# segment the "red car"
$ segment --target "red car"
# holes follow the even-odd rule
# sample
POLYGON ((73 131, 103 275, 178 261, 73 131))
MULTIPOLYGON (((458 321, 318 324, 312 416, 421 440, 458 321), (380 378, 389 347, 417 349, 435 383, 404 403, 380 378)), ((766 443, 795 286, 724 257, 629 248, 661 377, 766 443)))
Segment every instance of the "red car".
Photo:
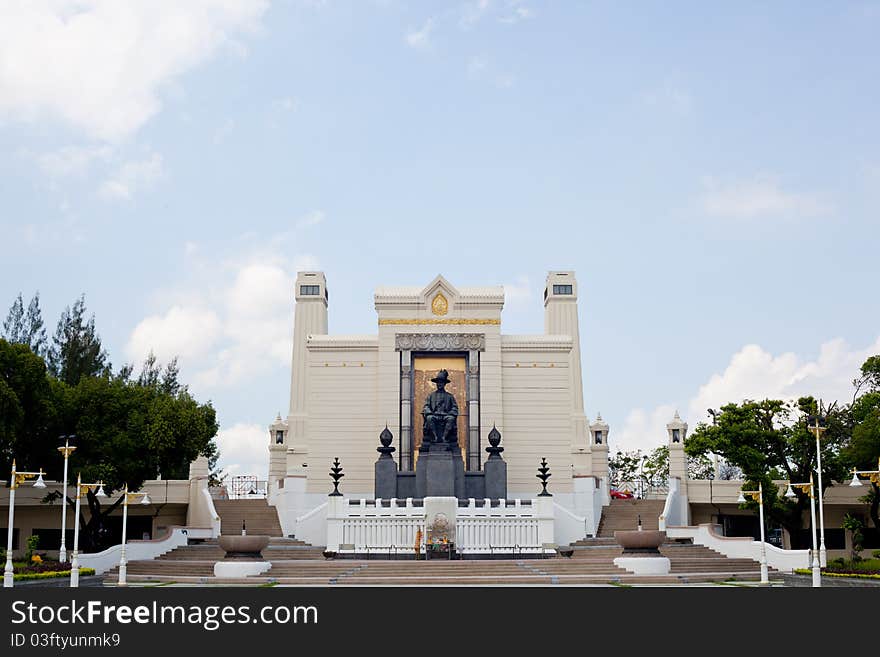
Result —
POLYGON ((611 498, 616 499, 633 499, 634 497, 633 493, 626 491, 622 491, 614 489, 611 489, 610 494, 611 498))

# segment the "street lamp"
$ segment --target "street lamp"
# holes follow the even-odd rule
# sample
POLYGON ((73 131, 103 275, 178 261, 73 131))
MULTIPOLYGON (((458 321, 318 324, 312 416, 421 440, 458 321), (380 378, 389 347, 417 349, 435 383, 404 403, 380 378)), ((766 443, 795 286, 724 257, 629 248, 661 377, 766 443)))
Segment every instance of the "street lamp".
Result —
POLYGON ((810 497, 811 513, 812 539, 812 557, 811 561, 812 569, 812 587, 821 587, 821 579, 820 562, 816 547, 817 542, 816 531, 816 510, 813 479, 813 475, 811 473, 809 482, 801 483, 795 483, 789 482, 787 491, 784 496, 789 499, 797 498, 792 487, 798 488, 810 497))
POLYGON ((127 512, 129 500, 142 496, 144 496, 139 504, 146 505, 152 504, 148 494, 144 493, 129 493, 127 483, 124 492, 124 507, 123 516, 122 535, 121 552, 119 565, 118 586, 127 586, 126 576, 127 572, 127 563, 125 558, 127 529, 127 512))
POLYGON ((880 458, 878 458, 878 470, 870 471, 859 471, 854 468, 853 471, 853 478, 848 486, 855 487, 864 485, 859 480, 859 475, 867 476, 873 484, 880 486, 880 458))
POLYGON ((769 579, 767 562, 766 557, 766 548, 764 530, 763 499, 762 485, 760 482, 758 491, 749 491, 741 490, 737 500, 738 503, 746 503, 745 495, 747 495, 759 504, 759 517, 760 527, 761 549, 760 567, 761 571, 761 584, 769 584, 769 579))
POLYGON ((27 480, 35 477, 37 478, 33 485, 36 488, 45 488, 46 486, 43 480, 43 472, 42 467, 39 472, 17 472, 15 460, 13 460, 11 472, 10 484, 9 507, 6 561, 4 570, 3 587, 8 588, 13 587, 14 579, 14 575, 12 559, 13 541, 14 508, 15 494, 16 489, 27 480))
POLYGON ((80 504, 82 492, 84 490, 88 491, 97 486, 96 497, 102 498, 106 497, 103 487, 103 482, 91 483, 82 484, 81 479, 81 474, 78 474, 75 510, 75 520, 74 541, 73 556, 71 566, 71 571, 70 586, 76 588, 79 584, 79 552, 80 504))
MULTIPOLYGON (((819 549, 820 563, 823 568, 827 566, 824 526, 823 500, 822 497, 822 471, 820 441, 820 435, 828 428, 820 423, 820 414, 812 417, 814 422, 813 426, 808 424, 808 428, 814 432, 816 439, 818 483, 819 515, 820 537, 820 545, 819 549)), ((821 408, 821 399, 820 401, 820 410, 821 408)), ((807 420, 811 419, 809 415, 807 420)))
POLYGON ((76 438, 75 434, 67 436, 60 436, 65 442, 64 447, 60 446, 56 449, 62 454, 64 459, 63 480, 62 509, 61 538, 61 543, 59 553, 59 562, 63 563, 67 561, 66 542, 66 508, 68 480, 68 460, 70 456, 76 448, 76 446, 70 446, 69 441, 76 438))

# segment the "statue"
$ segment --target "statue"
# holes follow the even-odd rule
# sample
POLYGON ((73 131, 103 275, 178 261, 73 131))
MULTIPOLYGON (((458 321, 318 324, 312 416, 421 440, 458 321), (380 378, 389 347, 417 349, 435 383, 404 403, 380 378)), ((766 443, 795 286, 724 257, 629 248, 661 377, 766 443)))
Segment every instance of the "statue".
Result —
POLYGON ((458 405, 453 395, 445 390, 445 386, 449 383, 449 375, 447 369, 441 369, 432 381, 438 388, 427 397, 422 413, 424 419, 423 438, 423 444, 441 444, 450 446, 458 444, 457 427, 457 420, 459 413, 458 405))

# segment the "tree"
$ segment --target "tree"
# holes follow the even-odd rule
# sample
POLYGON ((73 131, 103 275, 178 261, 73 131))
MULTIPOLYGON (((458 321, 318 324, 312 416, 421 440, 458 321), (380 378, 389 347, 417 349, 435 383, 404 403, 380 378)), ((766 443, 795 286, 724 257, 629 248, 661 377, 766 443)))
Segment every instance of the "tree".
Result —
MULTIPOLYGON (((848 468, 854 468, 858 470, 877 470, 880 466, 880 356, 872 356, 865 361, 861 368, 861 376, 854 381, 857 396, 862 389, 866 391, 856 397, 850 407, 851 439, 848 445, 843 451, 843 457, 848 468)), ((869 516, 874 527, 880 529, 880 487, 871 481, 867 494, 860 499, 868 504, 869 516)))
POLYGON ((9 342, 16 343, 22 343, 21 337, 24 329, 24 310, 22 296, 20 292, 15 301, 11 307, 3 324, 3 338, 9 342))
POLYGON ((39 291, 32 298, 25 312, 21 292, 13 304, 3 325, 3 338, 12 343, 25 344, 36 354, 40 356, 45 356, 47 346, 46 333, 42 317, 39 300, 39 291))
MULTIPOLYGON (((163 390, 161 382, 143 384, 106 376, 102 377, 83 377, 77 385, 66 389, 64 424, 78 437, 78 449, 71 464, 88 481, 103 481, 106 494, 111 497, 127 483, 130 490, 138 490, 145 480, 156 478, 160 472, 164 478, 187 478, 190 463, 200 455, 215 457, 218 451, 213 440, 218 428, 215 412, 211 404, 199 404, 184 389, 173 395, 163 390)), ((107 545, 108 533, 105 520, 123 501, 122 496, 105 506, 91 491, 87 496, 90 518, 80 518, 84 544, 94 550, 107 545)))
POLYGON ((634 485, 638 479, 640 463, 644 460, 640 450, 626 452, 618 451, 609 458, 609 480, 612 488, 620 490, 626 485, 634 485))
MULTIPOLYGON (((685 444, 685 451, 692 456, 705 455, 711 452, 720 455, 729 463, 742 469, 748 488, 757 489, 759 483, 763 485, 766 515, 789 531, 794 543, 798 542, 805 512, 809 507, 809 497, 801 491, 796 491, 797 497, 793 503, 780 496, 773 480, 784 479, 795 482, 809 481, 811 472, 816 468, 815 436, 807 429, 807 415, 818 412, 818 406, 812 397, 804 397, 795 404, 777 400, 745 401, 741 404, 727 404, 715 413, 715 424, 700 423, 685 444)), ((833 405, 825 410, 827 429, 822 440, 822 465, 823 487, 827 488, 834 479, 840 480, 846 474, 840 452, 849 437, 845 410, 833 405)), ((747 502, 752 508, 757 503, 747 502)))
MULTIPOLYGON (((656 448, 647 455, 643 468, 643 481, 650 486, 668 486, 670 468, 669 461, 669 448, 666 444, 656 448)), ((687 473, 688 479, 707 479, 714 476, 714 465, 707 455, 702 454, 694 456, 686 455, 687 473)))
POLYGON ((0 338, 0 471, 6 473, 10 471, 13 458, 17 459, 19 469, 33 468, 57 460, 55 440, 58 434, 58 383, 48 377, 44 361, 23 344, 14 344, 0 338))
MULTIPOLYGON (((124 500, 118 493, 127 483, 131 491, 139 490, 145 480, 156 478, 159 473, 168 478, 187 478, 189 465, 199 454, 216 463, 218 453, 214 439, 218 428, 215 411, 211 404, 197 402, 177 380, 176 367, 159 368, 162 373, 158 380, 134 381, 126 377, 105 375, 81 377, 75 386, 48 375, 46 363, 25 345, 0 340, 0 466, 7 473, 14 456, 21 470, 44 467, 47 478, 61 480, 64 467, 57 450, 59 435, 75 434, 77 447, 69 463, 73 478, 80 472, 84 481, 103 481, 105 492, 114 500, 105 505, 92 493, 87 494, 80 519, 81 545, 87 552, 108 547, 109 535, 106 519, 124 500)), ((60 493, 47 495, 46 502, 59 499, 60 493)), ((67 497, 67 502, 72 508, 76 500, 67 497)))
POLYGON ((82 377, 105 375, 110 373, 110 362, 107 354, 102 347, 101 340, 95 329, 94 315, 85 320, 86 312, 84 294, 74 302, 73 307, 66 307, 59 320, 51 347, 48 353, 48 363, 50 371, 55 377, 72 386, 77 385, 82 377))

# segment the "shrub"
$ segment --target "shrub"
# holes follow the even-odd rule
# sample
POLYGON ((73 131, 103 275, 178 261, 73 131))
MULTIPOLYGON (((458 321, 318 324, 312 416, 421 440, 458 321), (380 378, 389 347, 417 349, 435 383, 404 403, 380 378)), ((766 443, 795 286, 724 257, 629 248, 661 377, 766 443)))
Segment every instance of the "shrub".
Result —
POLYGON ((33 555, 39 544, 40 539, 39 535, 33 534, 29 536, 26 542, 27 548, 25 555, 25 560, 30 561, 33 555))
MULTIPOLYGON (((65 570, 61 571, 30 572, 14 574, 14 581, 46 579, 64 577, 69 577, 71 572, 70 570, 65 570)), ((80 575, 94 575, 96 571, 92 568, 80 568, 80 575)))

